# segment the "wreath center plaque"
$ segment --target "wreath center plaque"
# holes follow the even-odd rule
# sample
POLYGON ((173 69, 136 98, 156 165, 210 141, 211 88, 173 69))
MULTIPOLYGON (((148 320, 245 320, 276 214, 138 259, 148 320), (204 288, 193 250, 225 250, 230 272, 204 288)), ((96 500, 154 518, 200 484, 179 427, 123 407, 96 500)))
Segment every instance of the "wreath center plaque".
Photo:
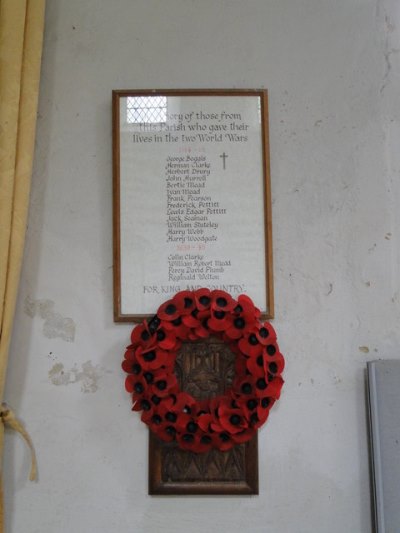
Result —
MULTIPOLYGON (((155 495, 170 494, 258 494, 258 457, 257 434, 248 443, 240 444, 225 452, 213 449, 206 453, 198 454, 180 449, 175 442, 166 444, 149 431, 149 494, 155 495)), ((197 400, 203 400, 223 394, 231 386, 234 375, 235 357, 230 348, 215 337, 208 340, 191 343, 184 343, 177 357, 175 370, 181 389, 190 394, 197 400)))

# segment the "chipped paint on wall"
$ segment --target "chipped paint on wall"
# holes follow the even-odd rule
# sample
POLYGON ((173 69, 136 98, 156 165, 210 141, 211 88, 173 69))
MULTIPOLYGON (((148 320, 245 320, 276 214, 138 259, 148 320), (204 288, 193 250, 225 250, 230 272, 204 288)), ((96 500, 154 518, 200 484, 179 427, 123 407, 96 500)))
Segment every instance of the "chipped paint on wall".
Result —
POLYGON ((33 318, 37 316, 44 320, 43 327, 43 335, 49 339, 58 338, 68 342, 73 342, 75 338, 75 324, 72 318, 64 317, 59 313, 55 311, 55 305, 54 301, 46 299, 32 299, 29 295, 25 298, 24 305, 24 311, 29 317, 33 318))
POLYGON ((369 347, 365 346, 360 346, 359 349, 360 352, 367 354, 370 352, 369 347))
POLYGON ((102 370, 98 365, 94 366, 91 361, 88 361, 83 363, 81 369, 78 369, 77 365, 74 365, 71 369, 67 371, 62 363, 57 363, 49 370, 48 375, 51 383, 57 386, 64 385, 64 386, 76 383, 81 383, 81 392, 88 393, 95 393, 99 388, 98 383, 103 374, 102 370))

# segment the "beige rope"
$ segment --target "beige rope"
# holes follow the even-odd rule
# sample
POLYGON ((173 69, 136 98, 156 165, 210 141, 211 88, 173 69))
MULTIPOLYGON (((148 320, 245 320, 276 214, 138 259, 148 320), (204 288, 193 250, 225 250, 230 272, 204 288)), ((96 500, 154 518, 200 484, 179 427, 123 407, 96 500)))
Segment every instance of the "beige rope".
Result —
POLYGON ((36 457, 33 445, 30 437, 28 433, 21 422, 17 419, 14 413, 10 407, 6 403, 2 403, 0 409, 0 416, 5 426, 10 428, 16 431, 21 434, 24 439, 29 447, 31 452, 31 469, 29 478, 32 482, 37 479, 37 464, 36 457))

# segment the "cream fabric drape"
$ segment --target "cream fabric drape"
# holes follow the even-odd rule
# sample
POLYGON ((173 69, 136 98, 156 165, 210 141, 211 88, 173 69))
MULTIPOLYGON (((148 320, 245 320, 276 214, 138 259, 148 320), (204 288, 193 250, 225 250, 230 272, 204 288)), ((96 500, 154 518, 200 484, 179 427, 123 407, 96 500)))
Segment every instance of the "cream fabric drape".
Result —
MULTIPOLYGON (((0 401, 3 396, 9 346, 23 251, 28 208, 33 154, 43 34, 45 0, 0 0, 0 401)), ((4 435, 4 424, 19 429, 14 423, 15 419, 4 406, 1 411, 0 436, 0 461, 2 455, 4 435)), ((0 517, 0 531, 4 532, 3 517, 3 495, 1 486, 0 517)))

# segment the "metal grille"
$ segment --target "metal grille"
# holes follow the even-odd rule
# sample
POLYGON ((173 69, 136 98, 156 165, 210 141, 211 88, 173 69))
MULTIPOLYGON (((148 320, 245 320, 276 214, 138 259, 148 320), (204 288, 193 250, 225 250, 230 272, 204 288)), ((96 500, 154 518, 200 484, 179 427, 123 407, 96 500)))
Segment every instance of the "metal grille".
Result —
POLYGON ((166 122, 167 102, 167 97, 161 96, 131 96, 127 98, 127 122, 131 124, 144 123, 162 123, 166 122))

